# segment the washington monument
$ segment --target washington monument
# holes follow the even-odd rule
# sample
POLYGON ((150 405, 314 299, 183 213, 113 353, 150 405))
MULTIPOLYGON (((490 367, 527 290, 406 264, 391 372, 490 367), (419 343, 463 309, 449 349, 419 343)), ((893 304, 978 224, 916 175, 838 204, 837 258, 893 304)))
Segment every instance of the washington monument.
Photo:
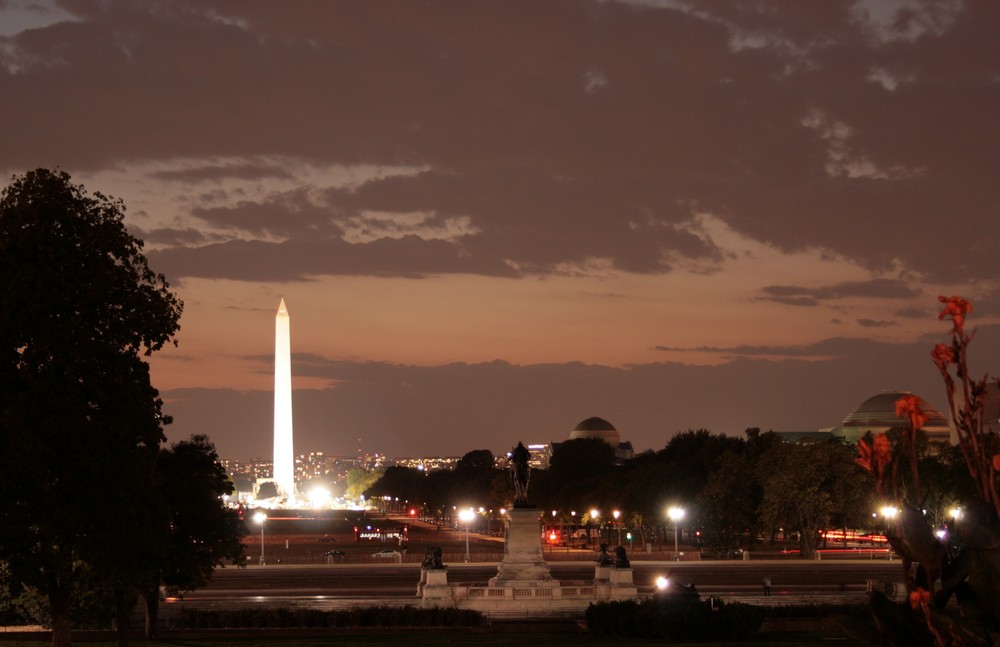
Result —
POLYGON ((282 297, 276 316, 274 404, 274 438, 273 477, 281 495, 290 500, 295 498, 292 410, 292 397, 290 359, 290 319, 282 297))

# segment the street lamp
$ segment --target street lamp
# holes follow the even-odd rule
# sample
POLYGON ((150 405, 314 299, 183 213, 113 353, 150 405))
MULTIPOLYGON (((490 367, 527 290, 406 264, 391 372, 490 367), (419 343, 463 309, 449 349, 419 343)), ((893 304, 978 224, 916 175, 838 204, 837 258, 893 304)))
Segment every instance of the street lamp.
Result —
POLYGON ((621 528, 619 520, 621 513, 620 511, 616 509, 612 513, 615 520, 615 524, 617 528, 617 533, 618 537, 617 544, 621 546, 621 528))
POLYGON ((464 557, 464 561, 468 563, 471 561, 470 557, 469 542, 469 525, 475 514, 472 508, 467 508, 460 511, 459 516, 460 520, 464 522, 466 527, 466 549, 464 557))
POLYGON ((264 544, 264 523, 267 518, 267 514, 262 511, 258 511, 253 515, 253 520, 260 525, 261 531, 261 550, 259 559, 259 563, 262 567, 265 565, 264 544))
MULTIPOLYGON (((592 521, 599 519, 599 511, 596 509, 591 509, 590 513, 590 517, 592 521)), ((600 530, 600 524, 598 520, 597 522, 598 540, 598 544, 600 544, 601 533, 600 530)), ((588 545, 590 541, 590 537, 588 535, 588 545)))
POLYGON ((679 521, 683 519, 685 515, 685 509, 678 507, 670 507, 667 512, 669 518, 673 521, 674 525, 675 551, 674 555, 675 561, 679 561, 679 554, 678 527, 679 521))
MULTIPOLYGON (((884 506, 880 511, 883 516, 886 520, 886 528, 885 533, 888 538, 889 532, 899 511, 893 506, 884 506)), ((888 559, 892 560, 892 551, 890 547, 887 553, 888 559)))

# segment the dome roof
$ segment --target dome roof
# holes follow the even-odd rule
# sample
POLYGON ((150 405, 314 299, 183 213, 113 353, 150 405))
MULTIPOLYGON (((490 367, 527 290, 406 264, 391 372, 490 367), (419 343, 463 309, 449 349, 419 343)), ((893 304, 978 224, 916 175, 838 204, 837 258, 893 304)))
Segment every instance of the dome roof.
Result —
MULTIPOLYGON (((897 400, 904 396, 914 394, 904 391, 882 391, 861 403, 854 412, 845 417, 842 426, 885 427, 905 427, 908 423, 907 419, 896 415, 895 404, 897 400)), ((947 427, 948 423, 943 414, 935 409, 925 400, 921 399, 923 403, 922 409, 927 417, 924 427, 947 427)))
POLYGON ((588 438, 593 438, 603 440, 616 448, 620 443, 620 434, 611 423, 604 419, 599 417, 590 417, 580 422, 573 430, 570 434, 569 439, 588 438))
POLYGON ((590 417, 580 422, 574 429, 574 431, 617 431, 613 425, 605 419, 598 417, 590 417))

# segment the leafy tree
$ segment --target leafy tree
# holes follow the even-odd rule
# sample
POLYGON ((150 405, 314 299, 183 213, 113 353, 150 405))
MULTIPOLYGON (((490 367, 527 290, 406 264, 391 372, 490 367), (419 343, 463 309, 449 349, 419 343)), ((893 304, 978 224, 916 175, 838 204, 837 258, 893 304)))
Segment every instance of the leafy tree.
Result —
POLYGON ((474 450, 465 454, 458 462, 454 471, 449 473, 450 489, 448 497, 451 506, 464 507, 471 505, 478 507, 491 507, 501 505, 500 501, 494 500, 496 492, 495 482, 500 470, 496 470, 493 454, 488 450, 474 450))
POLYGON ((426 487, 425 509, 431 515, 437 518, 444 518, 451 509, 450 495, 453 482, 453 473, 448 470, 437 470, 429 473, 426 478, 427 482, 426 487))
POLYGON ((347 497, 354 499, 358 499, 381 478, 385 470, 381 468, 370 470, 359 468, 355 468, 348 471, 346 478, 346 484, 345 493, 347 497))
POLYGON ((380 478, 364 491, 368 498, 386 496, 421 503, 426 500, 427 480, 425 473, 417 469, 400 466, 390 466, 384 470, 380 478))
POLYGON ((871 509, 863 489, 860 469, 853 463, 853 455, 849 447, 837 440, 812 444, 784 443, 772 447, 763 454, 757 466, 757 475, 763 486, 763 497, 760 509, 761 521, 772 530, 779 527, 800 533, 799 558, 810 559, 816 555, 819 531, 830 526, 838 518, 842 524, 860 528, 871 509))
POLYGON ((611 488, 621 498, 613 505, 621 505, 638 533, 638 544, 642 545, 655 539, 655 528, 662 522, 665 512, 665 503, 669 497, 667 492, 670 488, 668 468, 662 452, 647 451, 638 455, 620 468, 616 469, 611 488))
POLYGON ((578 438, 565 441, 557 445, 551 457, 548 478, 548 492, 538 499, 529 492, 529 497, 552 508, 576 508, 582 510, 604 502, 597 498, 605 491, 615 469, 614 460, 614 449, 604 440, 593 438, 578 438))
POLYGON ((148 577, 142 591, 146 606, 146 638, 154 637, 158 617, 159 589, 161 583, 171 591, 189 591, 208 585, 215 568, 229 562, 244 567, 246 556, 242 540, 247 532, 246 524, 238 518, 238 512, 225 505, 224 497, 233 494, 233 485, 220 462, 215 447, 205 435, 195 435, 160 451, 157 462, 157 475, 159 479, 160 542, 157 551, 146 557, 148 577))
POLYGON ((750 541, 757 534, 758 526, 757 512, 762 496, 762 489, 756 476, 753 457, 748 453, 727 452, 720 457, 700 496, 703 526, 706 532, 706 541, 709 547, 721 552, 728 552, 750 541))
POLYGON ((495 464, 494 457, 491 451, 487 449, 469 451, 458 461, 455 468, 455 472, 462 474, 480 474, 484 472, 492 472, 495 468, 495 464))
POLYGON ((665 510, 670 505, 680 505, 688 511, 685 520, 687 527, 702 525, 698 503, 711 473, 720 457, 727 451, 741 452, 746 442, 741 439, 712 433, 705 429, 685 431, 673 436, 665 448, 657 452, 644 452, 616 471, 610 489, 619 498, 609 504, 623 507, 633 519, 642 520, 639 529, 641 541, 654 538, 656 528, 661 527, 660 537, 667 532, 665 510))
POLYGON ((699 429, 676 434, 662 451, 661 456, 667 467, 671 485, 671 496, 683 504, 688 505, 697 501, 708 480, 709 475, 720 457, 728 451, 742 452, 746 443, 742 438, 720 434, 712 434, 709 430, 699 429))
POLYGON ((112 564, 116 552, 137 553, 136 544, 147 537, 143 533, 115 535, 124 510, 135 510, 163 438, 162 427, 167 421, 144 358, 170 341, 177 330, 182 305, 170 291, 164 277, 151 271, 142 252, 142 242, 127 233, 123 222, 124 204, 97 193, 90 196, 65 173, 39 169, 13 179, 0 198, 0 290, 6 305, 0 312, 0 446, 0 554, 13 578, 46 594, 52 621, 52 642, 56 647, 70 644, 71 591, 86 569, 112 564))
POLYGON ((272 481, 268 481, 261 483, 258 489, 256 498, 262 500, 275 498, 279 496, 279 492, 276 484, 272 481))

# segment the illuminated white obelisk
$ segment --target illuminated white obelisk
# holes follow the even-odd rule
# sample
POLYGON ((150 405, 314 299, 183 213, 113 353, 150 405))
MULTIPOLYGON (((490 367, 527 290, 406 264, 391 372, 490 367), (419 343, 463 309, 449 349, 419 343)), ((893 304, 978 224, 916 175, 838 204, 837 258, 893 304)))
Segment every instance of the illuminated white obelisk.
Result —
POLYGON ((282 496, 290 500, 295 497, 292 414, 292 396, 290 358, 290 319, 282 297, 276 316, 274 404, 274 441, 273 476, 282 496))

